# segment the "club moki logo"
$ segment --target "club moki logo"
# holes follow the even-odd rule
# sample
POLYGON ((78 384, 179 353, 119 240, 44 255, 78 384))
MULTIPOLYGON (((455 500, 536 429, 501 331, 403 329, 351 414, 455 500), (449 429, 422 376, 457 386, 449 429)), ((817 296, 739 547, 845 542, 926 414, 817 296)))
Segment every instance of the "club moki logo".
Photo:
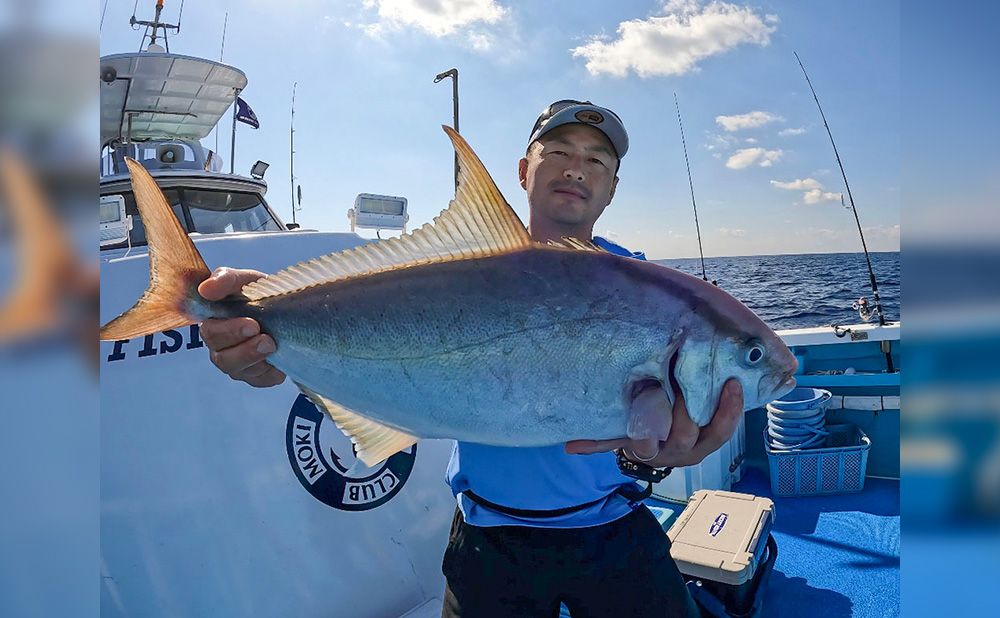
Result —
POLYGON ((336 509, 347 511, 364 511, 376 508, 386 503, 398 494, 412 472, 417 448, 416 444, 390 457, 376 467, 364 467, 356 471, 351 470, 357 460, 350 440, 340 432, 329 418, 301 393, 291 407, 286 428, 286 450, 291 468, 304 488, 316 499, 336 509))

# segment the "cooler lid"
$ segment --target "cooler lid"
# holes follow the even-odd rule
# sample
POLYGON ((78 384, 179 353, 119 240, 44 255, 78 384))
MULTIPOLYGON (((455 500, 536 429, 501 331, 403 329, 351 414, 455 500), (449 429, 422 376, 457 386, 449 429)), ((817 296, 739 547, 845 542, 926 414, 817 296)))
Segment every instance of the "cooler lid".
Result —
POLYGON ((752 578, 766 543, 773 516, 773 503, 769 498, 717 490, 699 490, 693 495, 686 508, 667 533, 672 543, 671 554, 681 572, 687 575, 735 585, 741 584, 752 578))

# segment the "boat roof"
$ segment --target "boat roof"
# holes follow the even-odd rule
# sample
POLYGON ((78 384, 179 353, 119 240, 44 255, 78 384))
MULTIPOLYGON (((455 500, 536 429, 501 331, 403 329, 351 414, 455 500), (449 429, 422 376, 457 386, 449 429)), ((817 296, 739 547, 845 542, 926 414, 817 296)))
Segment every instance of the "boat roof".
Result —
MULTIPOLYGON (((234 174, 223 174, 201 170, 179 169, 177 170, 147 170, 161 188, 181 186, 188 186, 194 188, 202 188, 226 190, 253 190, 265 194, 268 186, 263 180, 234 174)), ((131 190, 131 176, 127 172, 104 176, 100 180, 101 193, 126 190, 131 190)))
POLYGON ((208 135, 248 82, 246 75, 237 68, 207 59, 168 53, 134 52, 101 57, 101 74, 113 68, 118 78, 110 83, 101 82, 100 92, 102 145, 126 133, 131 115, 130 138, 135 140, 154 139, 181 139, 200 140, 208 135))

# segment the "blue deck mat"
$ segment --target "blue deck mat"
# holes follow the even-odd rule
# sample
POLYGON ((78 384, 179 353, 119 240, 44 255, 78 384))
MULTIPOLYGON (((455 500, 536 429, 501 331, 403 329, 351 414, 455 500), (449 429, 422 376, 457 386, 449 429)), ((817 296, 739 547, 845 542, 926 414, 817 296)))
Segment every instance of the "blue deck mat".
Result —
MULTIPOLYGON (((773 532, 778 548, 778 557, 764 599, 763 616, 835 618, 849 617, 866 618, 899 616, 900 587, 899 568, 900 527, 899 481, 868 478, 862 493, 798 498, 774 498, 776 516, 773 532)), ((771 497, 769 481, 766 472, 752 467, 732 491, 771 497)))

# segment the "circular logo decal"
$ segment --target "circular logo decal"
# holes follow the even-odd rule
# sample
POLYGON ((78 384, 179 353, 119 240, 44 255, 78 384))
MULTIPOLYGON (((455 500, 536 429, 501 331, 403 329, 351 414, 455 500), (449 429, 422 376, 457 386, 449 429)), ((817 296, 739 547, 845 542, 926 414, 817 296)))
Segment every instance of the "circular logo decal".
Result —
POLYGON ((336 509, 348 511, 361 511, 373 509, 387 502, 399 493, 411 473, 415 461, 416 444, 394 455, 374 468, 358 464, 352 442, 338 430, 330 419, 301 393, 292 406, 286 428, 286 449, 291 467, 303 487, 318 500, 336 509))
POLYGON ((575 113, 575 116, 580 122, 594 124, 598 124, 602 123, 604 119, 602 114, 594 110, 582 110, 575 113))

